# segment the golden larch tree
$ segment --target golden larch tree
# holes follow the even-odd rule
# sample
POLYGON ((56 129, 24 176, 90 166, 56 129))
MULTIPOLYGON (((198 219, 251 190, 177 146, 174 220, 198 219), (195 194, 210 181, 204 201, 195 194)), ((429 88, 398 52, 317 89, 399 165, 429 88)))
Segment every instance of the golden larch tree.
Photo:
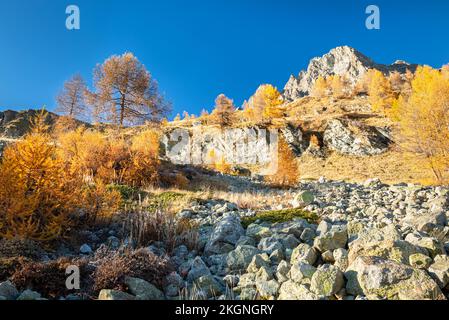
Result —
POLYGON ((406 150, 421 157, 427 162, 438 183, 447 182, 447 172, 449 168, 449 79, 444 76, 440 71, 427 66, 417 68, 414 80, 411 82, 411 93, 409 97, 402 98, 398 106, 397 116, 400 128, 401 146, 406 150))
POLYGON ((395 97, 389 81, 387 77, 381 72, 377 70, 373 70, 370 80, 368 84, 368 89, 369 101, 374 112, 380 112, 387 115, 394 102, 395 97))
POLYGON ((94 83, 95 91, 87 93, 88 100, 94 107, 94 115, 99 118, 102 118, 115 124, 122 126, 126 124, 140 124, 146 121, 160 120, 169 109, 168 105, 159 92, 157 83, 146 69, 144 65, 131 53, 126 53, 120 56, 115 55, 107 59, 102 65, 98 65, 94 71, 94 83))
POLYGON ((275 174, 266 176, 265 179, 267 182, 277 186, 284 187, 290 187, 294 186, 298 183, 299 179, 299 170, 296 156, 285 139, 281 136, 278 141, 277 159, 278 165, 277 170, 275 174))
POLYGON ((218 124, 223 127, 228 126, 232 123, 235 113, 236 108, 235 108, 233 100, 227 97, 223 93, 217 96, 215 103, 215 107, 211 115, 211 119, 213 123, 218 124))
POLYGON ((313 97, 322 98, 328 95, 329 91, 329 86, 327 81, 325 77, 321 76, 319 76, 315 82, 312 90, 311 94, 313 97))

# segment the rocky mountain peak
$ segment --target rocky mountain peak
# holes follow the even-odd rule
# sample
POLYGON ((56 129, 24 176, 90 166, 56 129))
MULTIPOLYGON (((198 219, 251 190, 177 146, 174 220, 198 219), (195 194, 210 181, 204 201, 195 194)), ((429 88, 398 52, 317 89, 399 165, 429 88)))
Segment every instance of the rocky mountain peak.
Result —
POLYGON ((326 77, 332 75, 346 76, 349 81, 354 84, 365 74, 368 69, 376 69, 386 74, 395 71, 403 73, 408 69, 412 71, 416 70, 416 65, 412 65, 400 60, 397 61, 391 65, 385 65, 376 63, 370 58, 353 48, 348 46, 341 46, 333 49, 328 53, 320 57, 312 58, 306 71, 301 71, 297 77, 291 76, 284 89, 284 98, 289 102, 309 94, 317 78, 320 76, 326 77))

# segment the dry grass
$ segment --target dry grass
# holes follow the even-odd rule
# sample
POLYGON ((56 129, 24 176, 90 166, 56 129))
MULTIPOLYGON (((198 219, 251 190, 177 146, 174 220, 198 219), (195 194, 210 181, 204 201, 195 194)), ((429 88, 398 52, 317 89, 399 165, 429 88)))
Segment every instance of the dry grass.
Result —
POLYGON ((315 180, 322 176, 331 180, 343 180, 351 182, 363 182, 370 178, 376 177, 389 184, 402 183, 415 183, 430 184, 434 181, 432 173, 423 162, 415 158, 412 160, 399 151, 391 150, 383 154, 367 157, 344 156, 336 153, 332 153, 325 159, 321 159, 308 155, 302 156, 299 160, 300 171, 302 174, 301 178, 305 180, 315 180))

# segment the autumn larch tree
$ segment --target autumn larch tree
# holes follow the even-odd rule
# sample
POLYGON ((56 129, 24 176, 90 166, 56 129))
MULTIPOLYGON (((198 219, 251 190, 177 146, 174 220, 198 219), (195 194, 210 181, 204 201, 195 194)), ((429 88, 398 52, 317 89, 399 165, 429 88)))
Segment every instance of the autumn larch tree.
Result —
POLYGON ((323 76, 319 76, 317 80, 316 80, 312 89, 311 95, 318 98, 321 98, 328 95, 329 87, 327 80, 323 76))
POLYGON ((217 124, 223 127, 231 124, 232 122, 236 107, 235 109, 233 100, 227 97, 223 94, 220 94, 215 101, 215 107, 212 113, 212 121, 217 124))
POLYGON ((397 116, 400 129, 400 145, 406 150, 411 152, 415 155, 421 156, 426 162, 433 173, 438 183, 443 183, 447 182, 447 175, 449 167, 449 78, 445 77, 444 73, 427 66, 417 68, 414 80, 411 82, 412 90, 409 97, 402 97, 399 102, 397 116))
POLYGON ((81 75, 77 74, 70 79, 64 83, 64 86, 62 90, 56 98, 57 104, 56 112, 58 112, 67 117, 72 118, 79 118, 85 116, 87 112, 87 108, 85 102, 85 93, 87 89, 85 82, 81 75))
POLYGON ((282 137, 280 137, 278 142, 277 159, 278 166, 275 174, 266 176, 265 179, 267 182, 277 186, 284 187, 290 187, 294 186, 298 183, 300 175, 296 156, 285 139, 282 137))
POLYGON ((115 55, 107 59, 102 65, 98 65, 94 71, 94 83, 95 91, 87 94, 89 101, 94 105, 94 115, 101 118, 103 116, 109 121, 115 124, 122 126, 126 124, 138 124, 148 121, 160 120, 168 110, 168 105, 160 94, 158 88, 157 84, 145 67, 132 53, 126 53, 120 56, 115 55))
POLYGON ((389 111, 391 111, 395 98, 395 96, 390 83, 387 77, 381 72, 377 70, 370 71, 368 72, 370 73, 368 87, 369 103, 370 101, 371 106, 374 111, 383 113, 388 115, 389 111))
POLYGON ((273 86, 269 84, 266 84, 259 86, 254 95, 244 105, 244 115, 249 121, 258 122, 265 120, 270 120, 283 117, 285 111, 282 107, 283 102, 282 97, 278 90, 273 86))
POLYGON ((346 77, 345 76, 333 75, 335 76, 331 76, 328 80, 329 85, 330 85, 333 97, 338 98, 343 98, 348 96, 350 91, 350 84, 346 77))

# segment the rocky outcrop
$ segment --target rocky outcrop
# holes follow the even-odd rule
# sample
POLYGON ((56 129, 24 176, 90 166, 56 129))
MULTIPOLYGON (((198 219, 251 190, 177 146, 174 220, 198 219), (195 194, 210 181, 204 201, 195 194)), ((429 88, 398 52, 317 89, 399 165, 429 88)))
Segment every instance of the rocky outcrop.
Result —
POLYGON ((329 122, 325 131, 324 132, 324 142, 327 147, 332 150, 337 151, 343 154, 359 156, 366 156, 380 154, 386 151, 391 143, 392 142, 385 132, 378 128, 364 125, 353 121, 352 122, 340 119, 334 119, 329 122))
POLYGON ((407 69, 414 71, 417 66, 401 61, 397 61, 391 65, 378 64, 366 56, 351 47, 346 46, 342 46, 333 49, 328 53, 323 56, 312 59, 308 67, 307 71, 301 71, 297 77, 291 76, 284 88, 284 99, 287 101, 293 101, 309 94, 316 80, 320 76, 324 76, 337 75, 346 76, 350 83, 354 84, 365 74, 368 69, 376 69, 386 74, 395 71, 405 73, 407 69))
MULTIPOLYGON (((31 127, 31 123, 32 119, 38 115, 41 111, 36 110, 16 111, 11 110, 7 110, 0 113, 0 135, 9 138, 19 138, 28 133, 31 127)), ((50 125, 54 124, 56 120, 59 116, 53 113, 48 112, 46 118, 46 123, 50 125)))

